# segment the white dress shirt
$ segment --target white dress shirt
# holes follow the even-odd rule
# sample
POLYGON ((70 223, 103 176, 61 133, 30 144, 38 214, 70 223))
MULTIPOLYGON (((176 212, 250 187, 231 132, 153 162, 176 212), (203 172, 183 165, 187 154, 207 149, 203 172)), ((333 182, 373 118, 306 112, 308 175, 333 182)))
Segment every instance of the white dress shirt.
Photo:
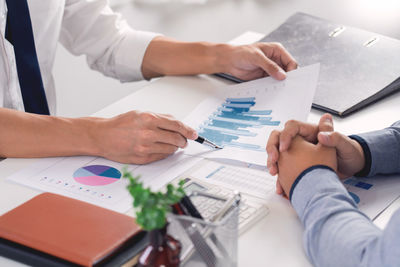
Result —
MULTIPOLYGON (((134 30, 123 20, 119 14, 113 12, 110 8, 107 0, 28 0, 37 54, 50 111, 54 115, 56 111, 56 95, 52 71, 58 40, 62 43, 65 48, 75 55, 86 55, 88 64, 91 68, 99 71, 105 75, 110 76, 125 82, 143 79, 141 71, 141 66, 144 54, 149 43, 158 34, 134 30)), ((23 102, 19 85, 13 47, 5 38, 5 32, 7 13, 7 6, 5 0, 0 0, 0 29, 1 33, 0 44, 0 107, 24 110, 23 102)))

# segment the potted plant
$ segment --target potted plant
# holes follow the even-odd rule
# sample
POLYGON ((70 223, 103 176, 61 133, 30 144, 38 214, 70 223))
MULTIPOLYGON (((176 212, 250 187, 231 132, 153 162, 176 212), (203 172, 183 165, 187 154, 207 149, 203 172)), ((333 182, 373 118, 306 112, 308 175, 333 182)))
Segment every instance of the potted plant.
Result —
POLYGON ((174 267, 179 266, 181 246, 180 242, 167 234, 167 214, 172 211, 171 205, 178 203, 185 194, 183 188, 183 180, 179 183, 178 187, 168 184, 165 192, 154 192, 149 188, 145 188, 139 180, 140 176, 134 176, 126 170, 123 170, 123 177, 129 180, 129 184, 127 188, 134 200, 133 205, 136 216, 136 222, 145 230, 149 232, 149 244, 145 249, 139 258, 138 267, 148 266, 157 267, 174 267))

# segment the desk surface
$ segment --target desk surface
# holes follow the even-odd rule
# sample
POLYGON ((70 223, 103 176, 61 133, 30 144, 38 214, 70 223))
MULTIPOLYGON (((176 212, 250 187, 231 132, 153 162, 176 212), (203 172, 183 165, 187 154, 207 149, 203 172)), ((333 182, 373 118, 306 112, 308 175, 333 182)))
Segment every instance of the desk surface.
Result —
MULTIPOLYGON (((270 214, 251 229, 241 236, 239 240, 239 266, 265 266, 266 261, 273 266, 310 266, 302 247, 302 227, 294 211, 287 200, 275 195, 270 202, 270 214)), ((214 77, 200 75, 195 77, 165 77, 149 84, 139 91, 134 93, 98 112, 93 116, 110 117, 134 109, 173 114, 177 119, 182 119, 199 103, 215 90, 230 82, 214 77)), ((398 93, 344 119, 334 118, 336 129, 347 134, 355 133, 379 129, 389 125, 398 119, 400 112, 400 94, 398 93)), ((35 190, 4 181, 7 176, 35 161, 34 159, 6 159, 0 163, 0 215, 40 193, 35 190)), ((251 42, 258 39, 261 35, 253 33, 247 33, 238 38, 235 43, 251 42)), ((384 226, 395 208, 390 208, 378 218, 377 222, 380 227, 384 226)), ((317 122, 322 112, 312 110, 309 116, 309 122, 317 122)), ((21 266, 19 264, 0 257, 0 265, 12 266, 21 266)), ((398 207, 400 203, 398 200, 393 207, 398 207)))

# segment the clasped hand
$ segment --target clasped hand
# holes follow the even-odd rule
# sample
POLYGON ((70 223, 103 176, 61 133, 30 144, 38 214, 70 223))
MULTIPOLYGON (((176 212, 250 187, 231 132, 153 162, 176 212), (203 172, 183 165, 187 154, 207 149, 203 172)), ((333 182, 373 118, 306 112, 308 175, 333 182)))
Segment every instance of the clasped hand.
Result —
POLYGON ((318 125, 310 124, 297 121, 288 121, 282 131, 273 131, 271 134, 267 144, 267 148, 268 157, 267 166, 271 175, 278 175, 278 179, 276 185, 276 192, 288 196, 294 181, 305 169, 315 165, 324 165, 329 167, 336 171, 340 178, 347 178, 362 170, 365 164, 364 154, 362 148, 358 142, 340 133, 334 131, 332 117, 330 114, 324 114, 321 118, 318 125))

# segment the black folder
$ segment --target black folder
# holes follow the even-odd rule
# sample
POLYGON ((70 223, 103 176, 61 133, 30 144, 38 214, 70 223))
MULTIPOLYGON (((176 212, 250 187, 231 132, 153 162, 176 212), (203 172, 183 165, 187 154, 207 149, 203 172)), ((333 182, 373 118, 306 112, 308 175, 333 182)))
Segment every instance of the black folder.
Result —
POLYGON ((295 58, 301 67, 319 62, 321 65, 319 81, 313 103, 313 107, 341 116, 345 116, 370 104, 400 89, 400 41, 392 38, 363 30, 345 26, 303 13, 297 13, 290 17, 280 26, 260 41, 282 43, 295 58))

